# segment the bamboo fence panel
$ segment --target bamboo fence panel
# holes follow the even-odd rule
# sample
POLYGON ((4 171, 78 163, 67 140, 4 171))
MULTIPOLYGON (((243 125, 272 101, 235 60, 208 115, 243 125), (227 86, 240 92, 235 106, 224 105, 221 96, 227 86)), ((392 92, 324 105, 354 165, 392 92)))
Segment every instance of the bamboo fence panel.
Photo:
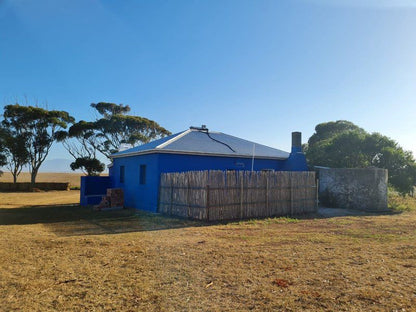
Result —
POLYGON ((159 203, 159 212, 166 214, 202 220, 215 221, 276 216, 297 215, 312 212, 317 210, 315 172, 282 172, 218 171, 191 171, 179 173, 163 173, 160 180, 159 203))

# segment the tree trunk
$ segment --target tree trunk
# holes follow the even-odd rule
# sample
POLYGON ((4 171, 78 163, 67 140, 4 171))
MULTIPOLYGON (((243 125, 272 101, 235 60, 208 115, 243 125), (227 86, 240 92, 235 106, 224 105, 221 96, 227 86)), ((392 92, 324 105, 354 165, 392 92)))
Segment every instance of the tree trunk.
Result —
POLYGON ((31 188, 33 188, 35 186, 37 173, 38 173, 38 169, 33 168, 31 174, 31 188))
POLYGON ((11 174, 13 175, 13 183, 16 184, 17 182, 17 174, 15 173, 11 174))

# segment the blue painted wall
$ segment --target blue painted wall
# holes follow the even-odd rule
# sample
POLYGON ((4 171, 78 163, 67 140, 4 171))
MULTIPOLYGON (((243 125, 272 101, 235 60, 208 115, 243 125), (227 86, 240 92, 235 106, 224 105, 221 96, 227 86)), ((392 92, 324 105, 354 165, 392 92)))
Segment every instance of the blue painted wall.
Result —
POLYGON ((146 154, 148 155, 143 155, 119 158, 115 158, 113 161, 112 174, 112 183, 114 188, 123 188, 124 194, 125 207, 134 208, 156 212, 159 181, 160 172, 159 167, 159 154, 146 154), (146 165, 146 182, 144 185, 140 184, 140 165, 146 165), (125 173, 124 182, 120 180, 120 166, 124 166, 125 173))
POLYGON ((308 168, 305 155, 301 152, 292 152, 289 157, 285 162, 284 166, 282 168, 283 171, 308 171, 308 168))
MULTIPOLYGON (((157 212, 160 174, 166 172, 180 172, 196 170, 251 170, 252 164, 252 158, 236 157, 206 156, 177 154, 154 153, 150 154, 122 157, 113 159, 113 166, 109 169, 110 174, 110 178, 96 177, 90 177, 81 181, 81 204, 95 204, 97 203, 88 202, 85 195, 100 194, 106 194, 106 187, 123 188, 125 205, 127 207, 145 210, 153 212, 157 212), (142 165, 146 166, 146 179, 145 184, 140 184, 140 170, 142 165), (124 182, 121 178, 121 167, 124 166, 124 182)), ((296 150, 292 150, 292 152, 287 160, 254 159, 254 170, 259 171, 265 169, 288 171, 304 171, 308 170, 304 154, 300 151, 296 150)))
MULTIPOLYGON (((128 207, 157 212, 159 184, 160 178, 160 174, 166 172, 180 172, 196 170, 251 170, 252 162, 252 158, 234 157, 205 156, 193 155, 169 154, 154 154, 140 155, 113 159, 112 176, 111 176, 113 187, 120 187, 124 189, 125 199, 125 206, 128 207), (146 165, 146 184, 140 185, 140 165, 146 165), (120 181, 120 167, 124 165, 125 175, 124 183, 120 181)), ((254 163, 254 170, 258 171, 263 169, 284 170, 286 162, 285 160, 280 160, 261 159, 255 158, 254 163)))
MULTIPOLYGON (((159 164, 161 172, 179 172, 197 170, 251 170, 252 164, 252 158, 234 157, 204 156, 194 155, 170 154, 159 154, 159 164)), ((270 169, 279 170, 284 166, 285 161, 272 160, 268 159, 262 159, 254 158, 254 170, 270 169)))
POLYGON ((100 203, 103 195, 105 195, 107 188, 111 188, 112 184, 111 178, 107 176, 106 177, 96 176, 81 176, 80 203, 82 205, 95 205, 100 203))

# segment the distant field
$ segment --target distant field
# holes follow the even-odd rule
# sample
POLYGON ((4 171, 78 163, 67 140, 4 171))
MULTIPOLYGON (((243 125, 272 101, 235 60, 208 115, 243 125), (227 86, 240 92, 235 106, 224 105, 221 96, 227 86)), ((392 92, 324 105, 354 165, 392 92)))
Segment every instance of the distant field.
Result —
POLYGON ((99 212, 77 206, 79 191, 36 193, 0 193, 0 302, 2 311, 416 311, 416 210, 398 214, 350 217, 298 219, 275 218, 218 224, 210 224, 127 210, 99 212))
MULTIPOLYGON (((85 174, 79 173, 38 173, 36 181, 39 182, 69 182, 73 186, 80 186, 80 177, 85 174)), ((13 178, 10 172, 5 172, 0 178, 0 182, 13 182, 13 178)), ((18 178, 18 182, 30 182, 30 173, 26 172, 22 172, 18 178)))
POLYGON ((69 191, 59 191, 37 192, 24 192, 14 193, 0 192, 0 210, 6 208, 13 208, 37 206, 53 206, 66 205, 79 204, 80 196, 80 192, 76 190, 69 191))

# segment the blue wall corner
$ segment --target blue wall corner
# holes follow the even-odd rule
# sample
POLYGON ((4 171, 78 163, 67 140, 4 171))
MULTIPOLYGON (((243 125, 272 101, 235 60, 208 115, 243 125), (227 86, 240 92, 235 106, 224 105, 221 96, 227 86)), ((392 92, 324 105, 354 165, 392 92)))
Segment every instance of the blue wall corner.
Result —
POLYGON ((81 176, 80 199, 80 206, 99 204, 101 200, 101 196, 106 194, 107 189, 112 187, 111 178, 108 176, 81 176))
MULTIPOLYGON (((287 160, 286 160, 284 168, 285 171, 308 171, 308 168, 305 155, 301 151, 299 152, 292 152, 287 160)), ((298 148, 294 148, 292 149, 296 149, 298 148)))

